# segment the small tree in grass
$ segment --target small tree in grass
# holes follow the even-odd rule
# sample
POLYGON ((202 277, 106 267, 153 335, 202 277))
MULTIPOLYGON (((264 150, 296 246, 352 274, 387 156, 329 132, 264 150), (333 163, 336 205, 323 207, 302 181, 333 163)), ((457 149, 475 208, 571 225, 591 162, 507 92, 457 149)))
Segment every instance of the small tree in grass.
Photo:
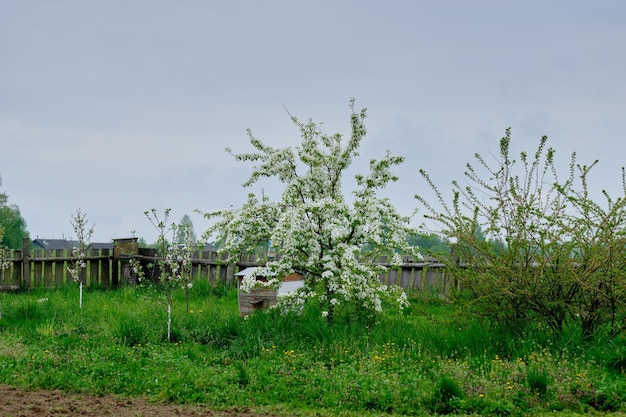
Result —
MULTIPOLYGON (((158 273, 156 280, 160 290, 165 294, 167 309, 167 340, 171 340, 172 307, 173 301, 173 291, 182 286, 185 292, 187 313, 189 310, 189 290, 192 286, 191 279, 192 264, 191 257, 195 247, 192 237, 190 228, 186 226, 168 223, 171 209, 166 209, 161 218, 155 209, 143 212, 158 232, 158 257, 155 265, 153 265, 158 273), (180 244, 177 242, 185 242, 180 244)), ((131 263, 141 282, 145 283, 145 272, 137 261, 131 263)))
POLYGON ((265 144, 248 132, 250 141, 256 152, 236 154, 227 149, 238 161, 255 163, 251 176, 244 186, 250 187, 263 177, 277 178, 284 187, 280 201, 272 201, 262 193, 260 197, 251 192, 241 208, 206 213, 205 217, 217 220, 204 235, 209 238, 215 234, 233 259, 241 253, 253 253, 256 248, 270 241, 280 258, 266 264, 279 277, 297 271, 305 275, 305 286, 293 296, 281 298, 279 305, 291 310, 300 311, 306 302, 318 302, 329 321, 341 310, 367 316, 381 310, 383 301, 388 300, 401 308, 407 305, 406 295, 400 288, 381 285, 378 275, 386 269, 376 263, 380 256, 387 255, 393 264, 401 263, 400 252, 419 256, 418 247, 407 245, 407 235, 415 232, 409 226, 409 218, 398 214, 389 200, 378 196, 378 192, 397 179, 391 169, 405 158, 387 153, 382 159, 371 159, 369 174, 355 176, 356 186, 349 203, 342 190, 344 173, 358 154, 358 150, 366 133, 364 125, 366 110, 356 113, 352 99, 350 120, 351 134, 345 145, 341 134, 328 135, 321 132, 319 125, 310 121, 304 124, 292 116, 292 122, 299 128, 302 140, 298 147, 274 148, 265 144))
POLYGON ((88 228, 88 220, 86 214, 79 209, 77 209, 76 214, 71 216, 71 220, 70 223, 72 226, 77 239, 77 243, 72 250, 72 259, 71 266, 68 266, 68 271, 75 282, 79 283, 79 305, 82 310, 83 304, 83 286, 85 279, 87 265, 85 261, 86 254, 93 232, 93 225, 88 228))

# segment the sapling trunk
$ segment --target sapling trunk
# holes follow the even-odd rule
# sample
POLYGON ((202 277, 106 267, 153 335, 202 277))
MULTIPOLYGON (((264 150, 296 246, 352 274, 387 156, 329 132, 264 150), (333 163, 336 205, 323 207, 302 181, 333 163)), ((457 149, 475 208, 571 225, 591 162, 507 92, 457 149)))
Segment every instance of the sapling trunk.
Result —
POLYGON ((186 311, 188 315, 189 313, 189 284, 187 284, 186 286, 185 284, 185 288, 186 304, 186 311))
POLYGON ((168 301, 167 312, 168 317, 167 320, 167 335, 168 341, 171 341, 171 303, 172 302, 168 301))

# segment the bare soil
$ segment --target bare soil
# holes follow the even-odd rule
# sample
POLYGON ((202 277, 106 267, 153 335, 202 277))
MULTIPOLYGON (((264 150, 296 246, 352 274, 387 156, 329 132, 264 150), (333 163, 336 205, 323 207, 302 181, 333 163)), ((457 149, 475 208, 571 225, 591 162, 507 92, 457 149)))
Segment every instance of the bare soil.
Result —
POLYGON ((201 406, 162 404, 151 403, 141 398, 121 398, 113 396, 94 396, 71 394, 67 394, 60 391, 51 391, 43 390, 29 391, 18 389, 5 385, 0 385, 0 417, 57 417, 64 416, 153 417, 179 417, 183 416, 204 417, 255 417, 261 415, 268 416, 268 414, 256 414, 246 410, 215 411, 201 406))

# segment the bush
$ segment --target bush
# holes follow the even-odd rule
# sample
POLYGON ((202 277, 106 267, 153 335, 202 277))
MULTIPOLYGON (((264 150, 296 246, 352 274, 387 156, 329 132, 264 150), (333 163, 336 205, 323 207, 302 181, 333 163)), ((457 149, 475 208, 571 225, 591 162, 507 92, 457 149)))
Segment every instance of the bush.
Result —
MULTIPOLYGON (((463 289, 462 295, 475 312, 519 332, 533 326, 546 326, 556 335, 561 335, 570 323, 576 323, 585 339, 590 340, 599 334, 608 333, 609 337, 615 337, 622 333, 626 315, 624 268, 626 237, 623 232, 623 225, 626 221, 626 197, 612 199, 604 192, 605 204, 599 204, 589 198, 588 177, 595 162, 589 166, 576 164, 575 154, 571 157, 570 171, 563 182, 558 176, 554 159, 556 150, 546 147, 547 138, 542 136, 534 156, 522 151, 516 161, 510 154, 510 128, 506 134, 500 141, 499 159, 493 167, 480 155, 476 153, 477 167, 467 164, 465 187, 453 181, 454 196, 451 204, 446 204, 442 194, 424 171, 420 171, 443 207, 433 207, 422 196, 415 196, 429 211, 427 217, 442 226, 442 233, 455 242, 450 256, 442 258, 463 289)), ((625 174, 622 168, 622 185, 626 188, 625 174)))

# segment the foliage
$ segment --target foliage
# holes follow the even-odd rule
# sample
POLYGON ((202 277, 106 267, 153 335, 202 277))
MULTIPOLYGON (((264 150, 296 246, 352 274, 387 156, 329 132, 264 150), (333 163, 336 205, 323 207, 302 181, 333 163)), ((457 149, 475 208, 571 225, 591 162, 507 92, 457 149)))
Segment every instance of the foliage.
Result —
POLYGON ((271 244, 280 258, 266 264, 279 277, 298 271, 305 276, 305 285, 296 296, 281 301, 286 308, 301 310, 306 302, 317 302, 330 322, 336 310, 347 308, 359 314, 371 316, 380 311, 385 297, 401 308, 406 305, 406 296, 397 288, 389 288, 380 284, 378 276, 385 268, 372 262, 385 254, 397 265, 401 260, 399 253, 419 254, 418 249, 407 244, 406 237, 410 233, 409 218, 399 215, 388 199, 378 197, 377 192, 396 179, 391 169, 405 158, 387 153, 382 159, 371 159, 369 175, 355 175, 357 189, 353 191, 353 202, 349 203, 342 190, 343 175, 355 157, 366 133, 364 125, 366 110, 356 113, 353 99, 350 104, 351 112, 351 136, 343 146, 341 134, 328 135, 321 132, 319 125, 312 122, 303 123, 293 116, 292 121, 300 130, 302 141, 298 147, 274 148, 263 143, 248 131, 251 143, 256 151, 251 153, 232 154, 237 161, 256 163, 249 179, 243 186, 251 186, 264 177, 276 178, 285 186, 280 201, 272 201, 262 193, 259 197, 251 192, 241 208, 205 213, 206 218, 217 220, 205 234, 207 242, 214 233, 223 244, 221 248, 236 257, 241 252, 252 253, 261 245, 271 244))
POLYGON ((520 152, 521 172, 516 171, 517 161, 510 157, 510 129, 500 141, 500 157, 494 168, 479 154, 474 155, 483 173, 469 163, 465 174, 468 185, 462 188, 457 181, 453 182, 454 196, 451 204, 447 203, 428 175, 422 170, 422 175, 434 191, 442 208, 436 208, 420 196, 415 196, 429 211, 428 217, 441 225, 446 236, 454 242, 452 255, 445 260, 454 275, 460 279, 463 294, 477 313, 487 316, 520 332, 532 325, 546 325, 556 334, 562 333, 569 322, 578 321, 584 335, 590 338, 599 331, 607 331, 613 337, 624 329, 625 311, 624 299, 626 286, 624 263, 626 259, 624 249, 625 199, 612 200, 607 196, 608 207, 604 209, 591 199, 587 186, 587 177, 590 167, 577 165, 572 154, 569 176, 564 182, 559 179, 554 162, 555 150, 546 147, 547 137, 542 138, 532 159, 526 152, 520 152), (575 190, 575 170, 577 166, 582 183, 582 191, 575 190))
MULTIPOLYGON (((20 213, 18 206, 13 204, 8 204, 8 195, 5 193, 0 193, 0 247, 5 247, 11 249, 21 249, 22 245, 23 239, 29 237, 26 222, 20 213)), ((0 176, 0 185, 2 185, 2 180, 0 176)))
POLYGON ((450 245, 447 239, 435 233, 418 233, 416 234, 412 234, 407 237, 408 244, 419 248, 422 253, 437 257, 438 254, 448 254, 450 251, 450 245))
POLYGON ((162 305, 146 287, 128 287, 113 291, 90 290, 90 300, 80 312, 74 308, 77 286, 0 295, 4 313, 0 322, 0 384, 36 389, 41 388, 100 395, 139 396, 155 401, 200 404, 219 409, 249 409, 249 414, 289 415, 426 415, 434 411, 473 415, 536 415, 564 411, 570 415, 606 411, 626 411, 626 381, 621 373, 608 368, 617 352, 626 350, 626 340, 616 339, 609 350, 604 339, 584 346, 579 332, 568 332, 559 339, 539 330, 519 336, 466 315, 464 308, 433 299, 412 299, 412 306, 401 314, 390 309, 377 317, 381 324, 367 329, 359 323, 328 323, 320 317, 318 306, 309 304, 300 315, 282 315, 275 311, 253 314, 247 321, 238 317, 236 290, 212 287, 206 277, 195 281, 188 314, 183 314, 185 294, 181 287, 172 291, 175 326, 169 343, 163 327, 158 325, 164 317, 162 305), (267 406, 267 414, 258 410, 267 406))
POLYGON ((177 244, 182 245, 186 245, 188 240, 194 243, 197 241, 196 234, 194 228, 193 223, 189 215, 185 214, 181 219, 177 226, 176 237, 177 235, 177 244))
MULTIPOLYGON (((139 237, 138 240, 138 247, 141 248, 146 248, 150 247, 143 237, 139 237)), ((135 232, 133 231, 131 231, 132 236, 135 237, 135 232)))
POLYGON ((567 198, 572 210, 562 216, 553 218, 559 230, 568 242, 573 266, 565 274, 579 290, 573 295, 568 312, 580 325, 583 333, 588 337, 592 337, 599 329, 608 328, 609 337, 615 337, 626 329, 626 242, 626 175, 623 167, 622 174, 623 196, 616 199, 611 198, 605 190, 602 193, 606 201, 605 207, 591 199, 588 183, 588 174, 597 161, 590 166, 576 165, 580 180, 580 188, 575 188, 571 182, 556 187, 567 198))

